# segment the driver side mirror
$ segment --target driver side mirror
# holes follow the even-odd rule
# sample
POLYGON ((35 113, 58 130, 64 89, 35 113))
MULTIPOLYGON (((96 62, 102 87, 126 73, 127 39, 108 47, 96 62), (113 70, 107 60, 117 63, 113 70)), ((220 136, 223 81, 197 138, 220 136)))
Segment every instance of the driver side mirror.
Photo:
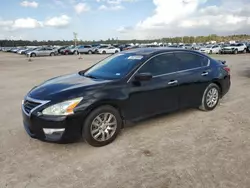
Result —
POLYGON ((153 77, 151 73, 140 73, 135 75, 135 80, 138 81, 148 81, 152 79, 153 77))

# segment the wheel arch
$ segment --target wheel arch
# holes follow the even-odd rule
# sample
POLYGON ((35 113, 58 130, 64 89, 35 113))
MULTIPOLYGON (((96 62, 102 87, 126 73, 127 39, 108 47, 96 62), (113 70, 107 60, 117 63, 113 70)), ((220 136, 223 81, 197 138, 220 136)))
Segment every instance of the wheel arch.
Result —
POLYGON ((88 108, 84 111, 86 111, 85 118, 94 110, 102 106, 110 106, 116 109, 120 115, 121 118, 123 123, 122 124, 122 129, 124 126, 125 117, 124 119, 124 113, 121 107, 118 103, 120 102, 116 100, 101 100, 103 101, 98 101, 94 103, 87 107, 88 108))

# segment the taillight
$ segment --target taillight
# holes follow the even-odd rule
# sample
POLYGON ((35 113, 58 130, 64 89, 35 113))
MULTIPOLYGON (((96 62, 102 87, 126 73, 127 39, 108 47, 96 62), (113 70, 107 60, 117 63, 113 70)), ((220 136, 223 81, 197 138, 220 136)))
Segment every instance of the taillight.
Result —
POLYGON ((223 68, 230 76, 230 68, 228 67, 223 67, 223 68))

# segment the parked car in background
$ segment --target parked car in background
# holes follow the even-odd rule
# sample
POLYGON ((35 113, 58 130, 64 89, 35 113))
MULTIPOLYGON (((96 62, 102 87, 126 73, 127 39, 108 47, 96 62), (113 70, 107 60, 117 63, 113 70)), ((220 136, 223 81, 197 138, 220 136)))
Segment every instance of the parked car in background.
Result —
POLYGON ((23 52, 27 50, 27 48, 22 48, 17 51, 18 54, 22 54, 23 52))
POLYGON ((99 49, 106 48, 110 47, 112 45, 101 45, 97 46, 92 48, 94 49, 92 49, 94 54, 97 54, 99 49))
POLYGON ((247 52, 249 52, 250 54, 250 43, 248 43, 246 44, 247 48, 247 52))
POLYGON ((39 48, 35 50, 29 51, 27 54, 27 56, 33 57, 40 56, 54 56, 58 54, 56 53, 58 53, 56 49, 51 48, 47 47, 42 47, 40 48, 39 48))
POLYGON ((206 46, 199 49, 201 50, 198 50, 202 53, 213 54, 219 54, 221 51, 221 47, 218 45, 208 45, 206 46))
POLYGON ((120 52, 120 49, 118 48, 116 48, 112 46, 105 48, 99 48, 98 51, 99 54, 112 54, 120 52))
POLYGON ((190 108, 199 108, 204 111, 210 111, 215 109, 221 98, 230 90, 230 70, 225 63, 214 59, 198 52, 194 51, 179 49, 161 48, 141 48, 131 51, 127 51, 116 54, 104 59, 91 67, 73 74, 54 78, 35 87, 27 93, 22 102, 22 113, 24 126, 26 131, 31 137, 46 141, 57 142, 62 142, 75 140, 82 137, 91 145, 97 147, 104 146, 114 141, 122 128, 126 126, 125 122, 137 121, 157 115, 167 113, 181 109, 190 108))
POLYGON ((77 49, 78 48, 74 46, 70 46, 66 48, 61 50, 62 51, 60 51, 62 55, 63 55, 78 54, 77 49))
POLYGON ((125 45, 120 45, 119 47, 120 51, 122 51, 130 49, 133 45, 129 44, 123 44, 125 45))
POLYGON ((36 47, 34 48, 29 48, 22 52, 21 54, 23 54, 27 55, 29 52, 39 49, 41 47, 36 47))
POLYGON ((18 53, 16 52, 20 49, 16 47, 17 48, 13 48, 12 47, 11 52, 16 53, 18 53))
POLYGON ((247 51, 247 46, 243 43, 235 43, 231 44, 222 48, 221 51, 222 54, 229 54, 227 53, 231 54, 246 53, 247 51))
POLYGON ((184 49, 190 50, 193 50, 194 49, 193 44, 184 44, 183 48, 184 46, 184 49))
POLYGON ((77 52, 83 54, 81 53, 88 54, 93 54, 94 53, 94 49, 96 48, 94 48, 90 45, 82 45, 77 47, 77 52))
POLYGON ((61 54, 61 51, 67 48, 69 46, 62 46, 58 48, 57 47, 58 54, 61 54))

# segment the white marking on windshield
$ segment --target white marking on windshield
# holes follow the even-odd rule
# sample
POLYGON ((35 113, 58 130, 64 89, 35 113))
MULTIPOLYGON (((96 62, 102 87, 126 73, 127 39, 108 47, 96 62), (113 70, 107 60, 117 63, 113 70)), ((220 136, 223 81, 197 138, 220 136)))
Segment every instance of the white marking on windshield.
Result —
POLYGON ((140 60, 144 57, 142 56, 129 56, 128 59, 135 60, 140 60))

